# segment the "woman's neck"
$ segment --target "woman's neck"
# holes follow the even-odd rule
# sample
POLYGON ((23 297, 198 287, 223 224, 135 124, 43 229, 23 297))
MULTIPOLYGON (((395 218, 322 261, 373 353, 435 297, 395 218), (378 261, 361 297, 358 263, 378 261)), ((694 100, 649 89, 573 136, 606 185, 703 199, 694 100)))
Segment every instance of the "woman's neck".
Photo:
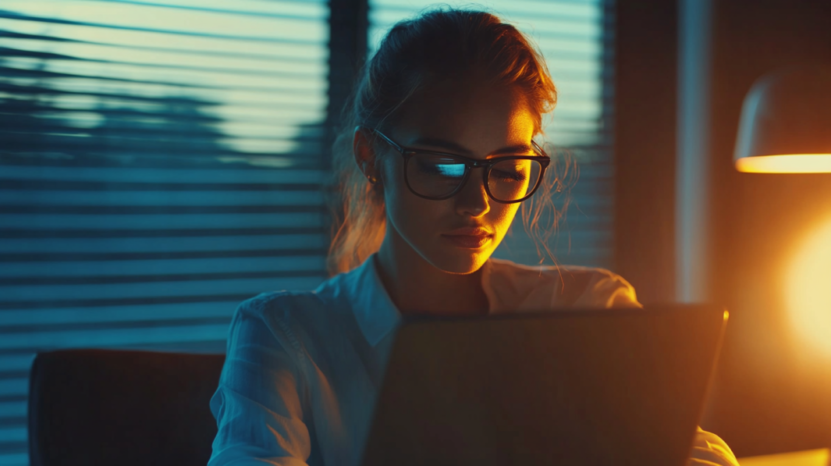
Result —
POLYGON ((400 244, 405 241, 395 235, 387 234, 376 256, 376 268, 382 283, 396 306, 403 315, 421 314, 450 316, 469 315, 486 313, 488 309, 488 300, 483 290, 481 277, 482 269, 470 274, 454 274, 443 271, 430 264, 407 244, 400 244))

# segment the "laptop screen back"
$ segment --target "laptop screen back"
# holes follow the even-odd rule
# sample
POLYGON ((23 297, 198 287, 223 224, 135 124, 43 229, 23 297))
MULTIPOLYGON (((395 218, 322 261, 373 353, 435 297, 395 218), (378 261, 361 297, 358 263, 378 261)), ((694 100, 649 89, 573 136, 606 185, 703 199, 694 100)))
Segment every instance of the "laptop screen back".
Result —
POLYGON ((577 310, 463 319, 419 319, 408 321, 399 329, 376 407, 363 458, 363 465, 537 465, 685 465, 698 423, 727 316, 723 309, 712 306, 666 306, 652 309, 577 310))

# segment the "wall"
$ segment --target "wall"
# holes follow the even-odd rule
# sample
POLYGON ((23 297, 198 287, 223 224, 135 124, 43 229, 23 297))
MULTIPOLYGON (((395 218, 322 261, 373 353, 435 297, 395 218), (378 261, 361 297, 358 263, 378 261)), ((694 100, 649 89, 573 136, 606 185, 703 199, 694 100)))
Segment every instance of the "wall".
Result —
POLYGON ((621 1, 617 2, 617 26, 615 58, 615 168, 616 172, 615 251, 615 270, 634 285, 642 303, 674 300, 674 202, 676 131, 677 7, 674 2, 661 0, 621 1))
MULTIPOLYGON (((784 269, 803 235, 824 218, 831 220, 831 175, 742 175, 734 170, 732 157, 742 101, 754 81, 768 71, 791 64, 815 61, 831 62, 831 0, 712 0, 709 35, 710 51, 710 89, 699 98, 707 99, 709 141, 701 162, 708 170, 701 182, 710 187, 701 207, 706 213, 704 268, 706 275, 701 299, 724 304, 732 313, 713 390, 702 424, 723 437, 739 457, 831 446, 831 359, 806 343, 790 326, 783 288, 784 269)), ((633 283, 643 303, 676 300, 676 214, 676 152, 678 120, 679 3, 662 0, 618 0, 617 9, 616 66, 616 270, 633 283)))
POLYGON ((714 0, 711 134, 712 200, 710 207, 712 250, 710 288, 712 301, 723 303, 732 311, 714 398, 705 423, 724 437, 739 456, 831 446, 831 354, 824 355, 791 329, 783 283, 784 271, 802 236, 824 219, 831 221, 831 175, 760 175, 736 173, 732 158, 741 106, 745 94, 757 77, 773 69, 794 64, 819 61, 831 63, 831 5, 830 1, 742 0, 714 0))

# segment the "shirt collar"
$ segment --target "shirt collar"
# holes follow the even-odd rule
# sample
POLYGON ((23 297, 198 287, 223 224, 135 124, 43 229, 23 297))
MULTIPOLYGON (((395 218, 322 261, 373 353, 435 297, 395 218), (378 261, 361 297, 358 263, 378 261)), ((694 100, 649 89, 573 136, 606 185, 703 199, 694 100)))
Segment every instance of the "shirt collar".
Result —
POLYGON ((375 253, 366 259, 363 264, 348 273, 346 279, 346 287, 351 305, 358 324, 364 336, 370 345, 374 347, 395 328, 400 324, 401 314, 395 306, 380 280, 375 263, 375 253))
MULTIPOLYGON (((346 274, 346 288, 352 309, 362 333, 370 345, 374 347, 395 328, 400 324, 402 317, 380 280, 376 266, 376 254, 372 254, 360 266, 346 274)), ((504 305, 502 297, 494 288, 493 280, 511 282, 495 275, 504 275, 503 261, 489 258, 482 267, 482 272, 481 276, 483 289, 488 299, 489 305, 488 314, 498 313, 504 305)))

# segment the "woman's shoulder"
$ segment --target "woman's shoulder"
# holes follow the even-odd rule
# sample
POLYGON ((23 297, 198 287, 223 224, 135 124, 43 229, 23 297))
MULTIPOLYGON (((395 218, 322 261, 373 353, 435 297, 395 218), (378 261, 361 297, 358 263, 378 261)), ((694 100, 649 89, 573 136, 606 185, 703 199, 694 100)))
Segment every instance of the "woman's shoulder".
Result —
POLYGON ((501 291, 508 301, 516 300, 518 305, 527 308, 596 307, 640 307, 633 286, 620 275, 604 268, 572 265, 556 265, 533 266, 518 264, 508 260, 490 259, 490 283, 495 292, 501 291))
POLYGON ((243 301, 236 307, 235 318, 244 317, 265 320, 290 320, 297 311, 317 308, 322 304, 321 299, 314 291, 282 291, 276 291, 264 292, 243 301))
POLYGON ((236 314, 260 319, 282 321, 289 321, 302 316, 313 316, 326 312, 336 312, 342 306, 338 305, 343 297, 342 274, 330 278, 322 282, 315 290, 287 290, 263 292, 240 303, 237 308, 236 314))
POLYGON ((333 296, 325 286, 315 290, 301 291, 274 291, 261 293, 240 303, 235 310, 231 324, 231 336, 239 332, 259 335, 260 338, 276 339, 298 350, 307 349, 309 342, 315 340, 309 336, 330 333, 334 319, 343 306, 338 306, 338 296, 333 296))

